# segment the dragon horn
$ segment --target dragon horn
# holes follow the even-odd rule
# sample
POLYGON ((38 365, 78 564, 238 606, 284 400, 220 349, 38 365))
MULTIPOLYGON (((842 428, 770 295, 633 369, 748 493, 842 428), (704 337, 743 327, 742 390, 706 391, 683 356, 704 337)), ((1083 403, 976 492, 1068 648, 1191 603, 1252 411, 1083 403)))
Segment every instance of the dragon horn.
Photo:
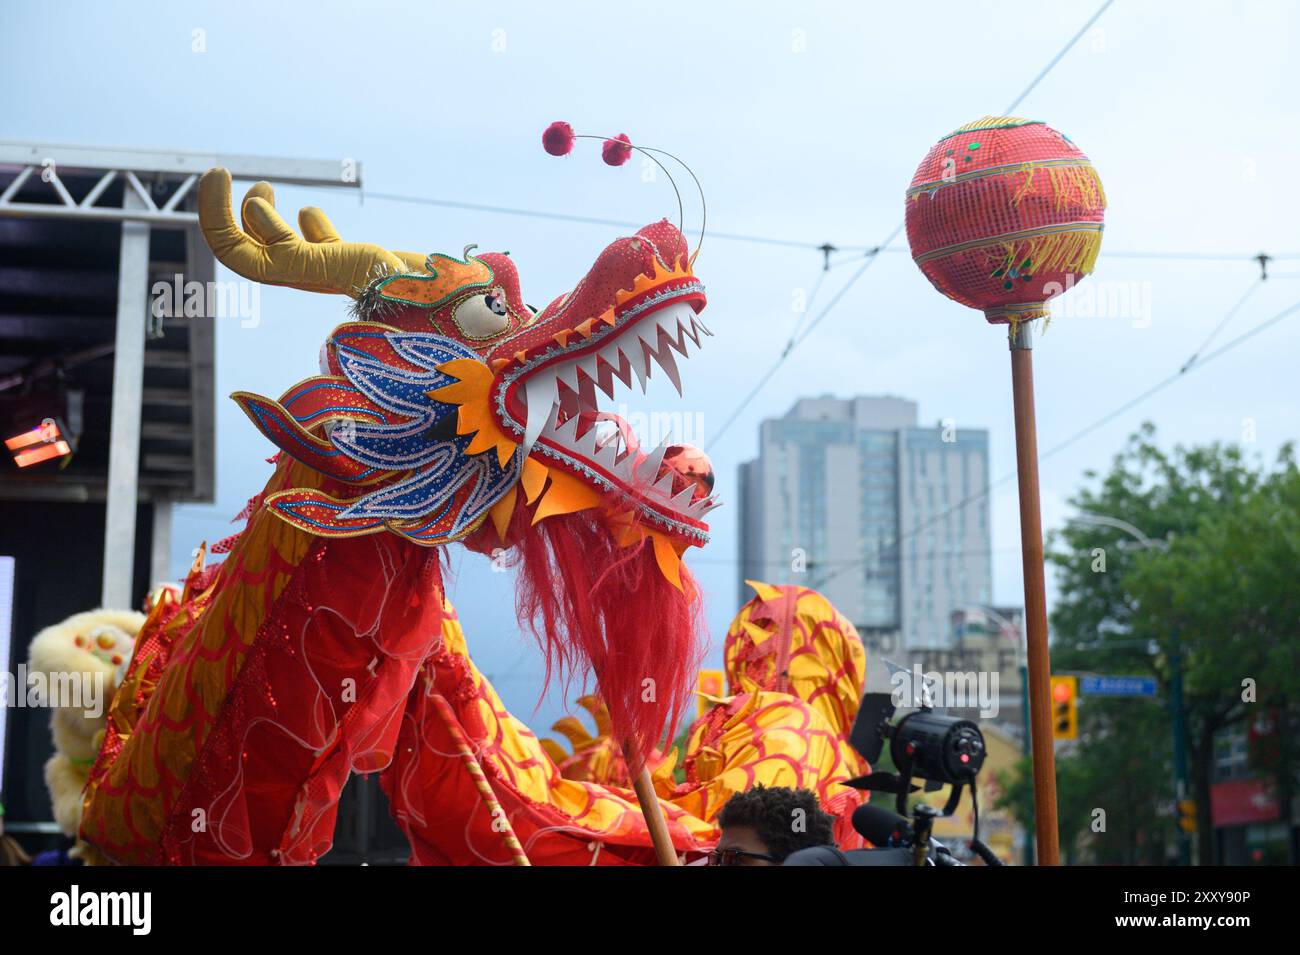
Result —
POLYGON ((300 237, 286 224, 275 209, 273 192, 269 184, 257 183, 249 191, 241 207, 242 229, 232 214, 230 173, 220 166, 205 173, 199 183, 199 214, 201 229, 216 258, 237 274, 260 283, 287 286, 304 290, 358 297, 375 277, 408 270, 408 264, 401 257, 377 245, 342 241, 329 220, 317 208, 304 209, 299 219, 306 238, 300 237))

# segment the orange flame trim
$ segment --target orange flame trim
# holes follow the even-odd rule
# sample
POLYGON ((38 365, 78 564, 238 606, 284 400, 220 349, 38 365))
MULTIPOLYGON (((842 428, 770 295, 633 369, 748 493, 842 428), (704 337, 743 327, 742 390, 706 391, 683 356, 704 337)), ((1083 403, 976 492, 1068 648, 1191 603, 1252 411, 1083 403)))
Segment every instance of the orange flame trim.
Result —
MULTIPOLYGON (((520 479, 525 503, 535 505, 532 525, 549 517, 602 507, 610 523, 615 541, 621 547, 633 547, 648 539, 652 544, 658 568, 667 580, 680 590, 684 590, 680 572, 682 556, 688 544, 637 522, 633 510, 626 508, 611 508, 598 492, 581 480, 562 469, 548 466, 532 456, 525 458, 520 479)), ((513 489, 490 509, 490 514, 499 539, 503 545, 508 543, 505 536, 520 495, 513 489)))
POLYGON ((504 469, 519 445, 501 430, 490 410, 490 390, 494 377, 490 368, 480 360, 472 358, 460 358, 437 365, 438 371, 457 379, 456 383, 426 392, 432 400, 458 405, 457 433, 462 436, 475 434, 466 451, 472 455, 495 449, 499 465, 504 469))

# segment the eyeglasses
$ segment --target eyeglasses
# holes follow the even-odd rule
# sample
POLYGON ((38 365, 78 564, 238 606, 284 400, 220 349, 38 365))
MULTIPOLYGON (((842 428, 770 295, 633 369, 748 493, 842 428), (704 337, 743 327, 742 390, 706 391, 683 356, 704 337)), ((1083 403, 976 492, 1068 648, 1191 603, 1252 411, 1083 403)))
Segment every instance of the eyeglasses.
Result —
POLYGON ((709 866, 736 866, 741 865, 744 858, 754 858, 776 864, 780 861, 768 854, 751 852, 735 848, 713 849, 709 855, 709 866))

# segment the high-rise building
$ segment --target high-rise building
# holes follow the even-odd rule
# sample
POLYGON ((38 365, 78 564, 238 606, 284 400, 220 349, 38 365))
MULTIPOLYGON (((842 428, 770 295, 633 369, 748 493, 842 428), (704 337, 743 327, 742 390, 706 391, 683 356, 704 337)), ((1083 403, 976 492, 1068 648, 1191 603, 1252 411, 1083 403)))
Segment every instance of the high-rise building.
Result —
POLYGON ((885 651, 942 648, 952 643, 951 613, 958 609, 991 601, 991 552, 988 505, 988 435, 985 429, 965 429, 945 420, 929 428, 918 427, 916 403, 896 397, 826 397, 799 400, 785 416, 761 423, 759 456, 741 465, 740 525, 741 600, 748 598, 743 579, 754 578, 775 583, 802 583, 820 590, 859 627, 865 639, 885 651))

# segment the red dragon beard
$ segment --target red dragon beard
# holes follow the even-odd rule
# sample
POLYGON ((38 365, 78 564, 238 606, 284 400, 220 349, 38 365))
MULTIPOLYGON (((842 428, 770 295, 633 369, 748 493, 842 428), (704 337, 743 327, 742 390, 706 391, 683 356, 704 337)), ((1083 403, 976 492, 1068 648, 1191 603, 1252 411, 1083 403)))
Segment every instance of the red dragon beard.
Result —
POLYGON ((587 511, 548 518, 529 528, 528 508, 517 508, 513 533, 518 571, 517 608, 519 620, 532 630, 544 650, 547 662, 546 685, 557 672, 566 678, 592 673, 609 712, 614 734, 630 746, 629 769, 635 775, 643 761, 664 739, 671 740, 692 697, 696 671, 701 660, 702 602, 699 587, 682 564, 680 591, 660 571, 649 540, 632 547, 620 547, 600 518, 587 511))

